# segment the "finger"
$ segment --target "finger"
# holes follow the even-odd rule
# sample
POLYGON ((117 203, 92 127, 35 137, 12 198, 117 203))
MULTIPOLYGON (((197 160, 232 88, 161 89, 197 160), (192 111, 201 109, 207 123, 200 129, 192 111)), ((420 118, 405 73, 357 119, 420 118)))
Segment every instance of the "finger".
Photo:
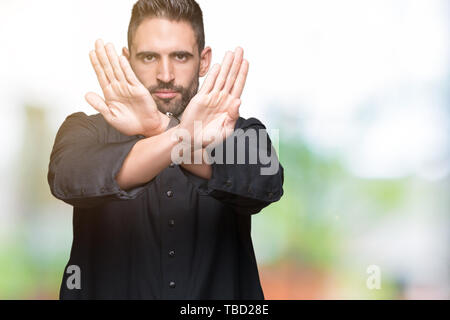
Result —
POLYGON ((105 119, 110 118, 111 114, 110 110, 103 99, 98 95, 95 93, 90 92, 85 95, 86 100, 91 106, 105 117, 105 119))
POLYGON ((199 92, 204 94, 208 94, 213 88, 216 80, 221 68, 219 64, 215 64, 211 69, 206 79, 205 79, 199 92))
POLYGON ((117 80, 121 82, 125 82, 126 81, 125 76, 120 65, 118 56, 115 49, 113 44, 109 43, 105 46, 106 54, 107 52, 108 59, 111 65, 115 76, 117 80))
POLYGON ((231 95, 236 98, 240 98, 243 92, 247 78, 248 73, 249 69, 249 63, 248 61, 244 59, 241 66, 238 76, 236 80, 232 89, 231 95))
POLYGON ((121 67, 128 82, 132 85, 138 85, 140 82, 137 78, 133 70, 132 69, 128 60, 125 56, 121 56, 119 59, 121 67))
POLYGON ((106 53, 105 47, 102 40, 100 39, 96 41, 96 50, 95 48, 96 53, 101 65, 102 66, 107 77, 110 83, 115 81, 117 80, 114 74, 113 70, 106 53))
POLYGON ((234 120, 237 120, 239 117, 239 110, 241 105, 241 101, 240 99, 236 99, 229 109, 228 112, 229 116, 234 120))
POLYGON ((226 54, 222 63, 221 70, 215 84, 214 89, 215 90, 221 91, 223 89, 224 85, 229 73, 232 63, 234 59, 234 53, 229 51, 226 54))
POLYGON ((97 76, 99 82, 102 89, 106 88, 110 83, 106 76, 106 75, 98 59, 97 55, 95 51, 91 51, 89 54, 90 60, 93 67, 97 76))
POLYGON ((243 59, 243 57, 244 53, 242 48, 238 47, 239 48, 236 48, 234 60, 229 74, 227 79, 223 90, 225 93, 229 93, 233 86, 235 82, 239 72, 243 59))

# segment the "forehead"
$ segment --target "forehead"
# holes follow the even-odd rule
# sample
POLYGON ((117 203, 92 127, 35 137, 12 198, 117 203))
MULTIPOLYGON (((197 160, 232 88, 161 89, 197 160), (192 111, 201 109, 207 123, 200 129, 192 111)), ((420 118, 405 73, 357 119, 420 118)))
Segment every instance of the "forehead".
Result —
POLYGON ((138 26, 133 39, 133 46, 136 50, 136 52, 147 51, 152 51, 162 53, 168 53, 181 50, 188 51, 194 54, 196 50, 197 46, 194 30, 189 22, 185 21, 172 21, 162 18, 147 18, 138 26))

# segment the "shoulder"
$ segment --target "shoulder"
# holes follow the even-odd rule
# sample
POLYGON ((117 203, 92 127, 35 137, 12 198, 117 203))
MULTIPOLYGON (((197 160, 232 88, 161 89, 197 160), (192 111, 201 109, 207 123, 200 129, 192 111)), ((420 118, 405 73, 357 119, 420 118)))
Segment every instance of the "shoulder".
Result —
POLYGON ((94 128, 98 130, 106 129, 107 124, 103 116, 99 113, 92 115, 88 115, 83 112, 75 112, 66 117, 64 121, 63 125, 67 125, 86 128, 94 128))
POLYGON ((93 135, 97 136, 106 129, 105 122, 101 114, 97 114, 88 116, 83 112, 77 112, 73 113, 66 117, 59 130, 59 134, 84 135, 93 135))
POLYGON ((102 143, 117 142, 128 141, 126 140, 137 138, 138 136, 129 137, 123 134, 114 128, 109 124, 107 122, 101 114, 99 113, 92 115, 87 115, 83 112, 78 112, 68 115, 61 128, 69 129, 73 134, 85 134, 94 135, 98 141, 102 143))
POLYGON ((259 119, 252 117, 247 119, 240 117, 239 118, 236 123, 235 128, 236 129, 258 128, 266 129, 266 127, 259 119))
POLYGON ((83 123, 95 125, 104 125, 105 123, 103 116, 100 113, 92 115, 87 115, 83 112, 75 112, 66 117, 65 122, 83 123))

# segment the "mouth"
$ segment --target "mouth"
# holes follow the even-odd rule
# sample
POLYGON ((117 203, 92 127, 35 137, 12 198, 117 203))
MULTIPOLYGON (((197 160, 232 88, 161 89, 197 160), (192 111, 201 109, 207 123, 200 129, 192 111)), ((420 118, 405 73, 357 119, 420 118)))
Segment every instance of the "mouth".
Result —
POLYGON ((159 90, 161 91, 156 91, 155 94, 158 98, 163 99, 171 99, 175 97, 178 93, 179 92, 168 90, 159 90))

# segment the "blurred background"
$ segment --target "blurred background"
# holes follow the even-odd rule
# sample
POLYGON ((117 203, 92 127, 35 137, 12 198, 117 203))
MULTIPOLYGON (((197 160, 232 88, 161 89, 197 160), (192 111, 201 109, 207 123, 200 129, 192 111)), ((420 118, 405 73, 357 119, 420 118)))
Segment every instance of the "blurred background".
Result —
MULTIPOLYGON (((244 1, 223 1, 199 0, 205 19, 206 43, 213 48, 213 62, 220 62, 225 52, 239 45, 245 49, 251 68, 241 110, 242 117, 257 117, 279 136, 278 147, 280 160, 285 169, 284 195, 282 199, 253 217, 252 235, 264 292, 267 299, 450 299, 450 142, 450 91, 449 42, 450 2, 445 0, 388 0, 244 1), (370 286, 372 273, 371 266, 379 271, 380 287, 370 286)), ((75 112, 96 113, 83 99, 88 91, 101 92, 87 55, 100 37, 120 48, 126 45, 126 33, 134 1, 82 0, 0 0, 0 139, 2 154, 0 158, 0 299, 56 299, 65 265, 68 260, 72 241, 72 208, 51 196, 46 177, 50 153, 57 130, 67 116, 75 112)))

